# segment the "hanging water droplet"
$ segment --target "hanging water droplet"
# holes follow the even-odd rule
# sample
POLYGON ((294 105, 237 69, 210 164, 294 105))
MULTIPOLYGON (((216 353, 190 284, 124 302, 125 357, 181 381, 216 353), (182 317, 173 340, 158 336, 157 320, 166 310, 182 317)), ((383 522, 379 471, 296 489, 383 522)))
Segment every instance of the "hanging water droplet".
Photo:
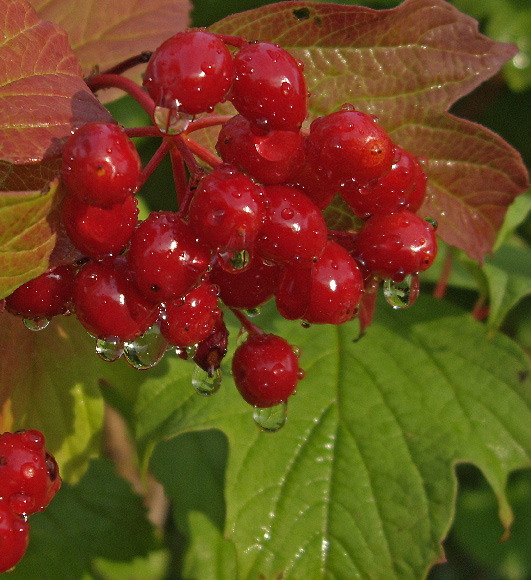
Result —
POLYGON ((176 108, 171 108, 156 106, 153 115, 154 122, 160 131, 169 135, 175 135, 179 134, 187 129, 194 116, 181 112, 176 108))
POLYGON ((192 345, 185 348, 186 355, 188 359, 193 359, 197 351, 198 345, 196 344, 194 345, 192 345))
POLYGON ((301 348, 296 345, 292 345, 292 349, 297 359, 300 358, 301 354, 301 348))
POLYGON ((287 415, 287 402, 281 402, 280 404, 266 408, 255 407, 253 413, 253 419, 257 425, 262 431, 270 433, 276 432, 282 428, 286 421, 287 415))
POLYGON ((141 336, 132 341, 124 342, 124 356, 128 363, 133 367, 140 370, 152 368, 161 360, 166 350, 168 344, 165 338, 163 337, 157 324, 155 324, 141 336))
POLYGON ((385 279, 383 286, 383 291, 386 301, 395 309, 403 309, 412 306, 419 294, 419 279, 418 274, 410 274, 404 278, 401 282, 396 282, 390 279, 385 279))
POLYGON ((261 313, 261 308, 259 307, 254 307, 256 308, 252 308, 244 310, 244 314, 245 313, 247 317, 251 318, 259 316, 261 313))
POLYGON ((311 327, 311 324, 309 322, 302 320, 300 323, 303 328, 307 329, 311 327))
POLYGON ((429 216, 425 218, 425 221, 429 223, 435 231, 438 227, 438 221, 434 218, 430 216, 429 216))
POLYGON ((195 364, 192 376, 192 385, 198 394, 202 396, 209 396, 217 392, 221 386, 222 378, 222 373, 220 368, 217 368, 211 377, 208 372, 204 370, 199 366, 195 364))
POLYGON ((29 330, 34 331, 39 331, 43 330, 48 327, 49 323, 50 323, 50 319, 45 318, 41 319, 32 319, 24 318, 23 323, 29 330))
POLYGON ((97 339, 96 344, 96 352, 99 357, 103 360, 107 362, 113 362, 119 359, 122 355, 124 351, 124 345, 122 341, 116 340, 111 340, 97 339))
POLYGON ((230 273, 241 272, 248 268, 251 260, 251 256, 247 250, 243 250, 238 252, 228 252, 218 253, 218 263, 226 272, 230 273))

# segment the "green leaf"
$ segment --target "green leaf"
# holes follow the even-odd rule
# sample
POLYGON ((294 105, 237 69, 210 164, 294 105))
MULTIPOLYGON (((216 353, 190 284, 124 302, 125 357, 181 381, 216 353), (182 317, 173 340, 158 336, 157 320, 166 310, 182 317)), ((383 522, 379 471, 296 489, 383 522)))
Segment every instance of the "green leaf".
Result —
POLYGON ((152 526, 147 520, 141 497, 133 493, 129 484, 117 476, 111 463, 99 460, 91 462, 88 473, 75 485, 64 484, 45 512, 33 515, 31 521, 31 538, 27 553, 11 575, 12 580, 42 580, 46 578, 64 578, 70 580, 94 580, 99 577, 94 574, 93 563, 97 558, 118 562, 131 562, 134 558, 148 554, 157 547, 152 526))
POLYGON ((76 482, 86 470, 90 459, 98 453, 103 417, 103 401, 98 386, 98 368, 105 364, 95 356, 92 341, 74 317, 56 317, 45 330, 33 332, 24 327, 20 318, 5 312, 0 315, 0 346, 3 354, 0 360, 0 432, 26 428, 38 429, 45 435, 48 449, 54 454, 58 462, 63 481, 76 482))
MULTIPOLYGON (((259 324, 302 348, 301 363, 307 374, 290 403, 288 422, 279 434, 261 434, 252 423, 252 409, 242 402, 226 369, 222 390, 209 400, 196 395, 190 387, 190 364, 167 356, 163 362, 167 366, 158 381, 142 373, 135 409, 138 442, 146 453, 159 441, 190 430, 218 428, 227 436, 230 450, 225 470, 225 519, 223 531, 209 501, 199 502, 202 476, 183 467, 195 456, 194 446, 172 453, 180 482, 171 486, 169 473, 164 479, 170 495, 186 508, 180 525, 192 535, 186 557, 188 578, 222 580, 236 577, 232 570, 236 558, 238 578, 296 579, 351 578, 419 579, 442 555, 440 543, 450 527, 456 490, 453 468, 456 462, 472 462, 482 470, 498 498, 502 524, 508 528, 513 517, 504 492, 509 471, 531 464, 531 409, 529 362, 517 346, 501 334, 487 339, 487 329, 464 313, 432 299, 422 297, 410 311, 396 312, 379 303, 375 322, 358 342, 354 326, 302 328, 264 313, 259 324), (205 533, 209 542, 194 536, 205 533)), ((215 482, 224 466, 213 468, 215 482)), ((208 452, 199 454, 209 466, 208 452)))

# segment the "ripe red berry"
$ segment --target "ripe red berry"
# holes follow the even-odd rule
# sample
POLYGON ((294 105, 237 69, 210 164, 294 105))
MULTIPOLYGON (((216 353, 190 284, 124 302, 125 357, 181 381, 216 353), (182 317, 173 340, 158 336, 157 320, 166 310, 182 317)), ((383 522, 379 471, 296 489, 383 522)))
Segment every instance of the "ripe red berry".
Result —
POLYGON ((88 332, 100 339, 107 340, 132 341, 142 334, 155 323, 159 313, 159 307, 142 295, 130 278, 126 260, 124 256, 115 256, 98 261, 90 260, 77 275, 74 284, 73 301, 77 318, 88 332))
POLYGON ((209 267, 211 252, 206 246, 198 241, 195 233, 189 225, 174 212, 153 212, 137 228, 133 234, 127 256, 136 284, 144 296, 155 303, 172 300, 183 297, 197 285, 209 267))
POLYGON ((262 259, 286 266, 309 267, 320 257, 325 248, 327 236, 327 227, 324 219, 319 209, 306 195, 296 188, 282 185, 264 186, 268 205, 265 219, 256 241, 255 250, 262 259))
POLYGON ((140 158, 133 143, 117 124, 92 122, 81 126, 65 143, 62 160, 62 173, 64 182, 69 192, 84 202, 92 205, 109 206, 122 202, 136 191, 141 168, 140 158))
POLYGON ((11 569, 21 560, 25 553, 29 542, 29 524, 23 518, 12 511, 7 500, 0 497, 0 574, 11 569))
POLYGON ((298 359, 292 346, 282 337, 272 334, 256 334, 251 336, 237 347, 232 362, 232 371, 236 385, 244 400, 255 407, 266 408, 276 405, 287 400, 294 391, 301 375, 298 359))
POLYGON ((73 283, 76 268, 70 265, 63 265, 50 270, 21 286, 5 299, 6 308, 14 314, 31 319, 45 319, 67 312, 71 306, 73 283))
POLYGON ((120 253, 126 246, 134 230, 138 215, 138 206, 137 201, 133 196, 129 196, 124 202, 105 207, 89 205, 70 195, 64 201, 62 212, 63 223, 68 236, 76 248, 87 257, 96 257, 108 254, 120 253))
POLYGON ((190 114, 195 114, 207 111, 223 100, 231 85, 233 73, 232 55, 223 42, 216 35, 200 30, 195 30, 176 34, 159 46, 152 56, 147 67, 143 83, 156 105, 190 114))
POLYGON ((264 185, 271 184, 279 184, 288 181, 299 169, 304 160, 304 137, 297 131, 291 131, 271 130, 267 132, 253 130, 253 126, 250 121, 241 115, 236 115, 223 125, 218 136, 216 148, 220 156, 225 162, 234 164, 238 169, 264 185))
POLYGON ((375 275, 384 278, 388 278, 398 282, 402 281, 406 275, 424 271, 431 265, 436 256, 437 250, 437 241, 433 226, 419 216, 406 209, 400 212, 389 214, 377 214, 368 219, 358 233, 353 246, 353 255, 364 267, 375 275))
POLYGON ((230 99, 237 111, 254 124, 267 131, 271 129, 286 130, 298 130, 307 115, 307 89, 301 65, 285 50, 277 45, 265 42, 255 42, 244 45, 234 57, 234 80, 230 95, 230 99))
POLYGON ((315 119, 310 126, 310 133, 306 141, 306 153, 309 164, 323 177, 338 185, 345 181, 354 180, 360 185, 365 184, 372 180, 379 179, 390 170, 394 159, 394 147, 389 136, 383 128, 375 122, 374 118, 362 112, 346 108, 344 109, 315 119))
POLYGON ((44 436, 37 430, 26 430, 13 433, 6 432, 0 435, 0 496, 9 503, 11 510, 16 513, 29 515, 45 509, 62 484, 57 464, 53 456, 46 450, 44 436))
POLYGON ((238 252, 244 250, 250 250, 254 245, 256 237, 264 219, 265 211, 263 190, 249 178, 241 173, 232 165, 224 164, 213 170, 210 174, 203 178, 191 202, 188 215, 190 225, 201 241, 217 252, 238 252))

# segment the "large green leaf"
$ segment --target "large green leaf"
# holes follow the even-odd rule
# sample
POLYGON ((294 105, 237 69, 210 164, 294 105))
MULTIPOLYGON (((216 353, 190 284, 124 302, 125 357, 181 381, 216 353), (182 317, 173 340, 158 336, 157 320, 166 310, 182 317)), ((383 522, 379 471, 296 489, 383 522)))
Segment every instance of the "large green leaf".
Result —
MULTIPOLYGON (((276 435, 260 433, 252 423, 251 410, 240 398, 227 371, 222 390, 209 400, 198 396, 191 389, 191 364, 167 355, 159 372, 131 376, 127 383, 131 396, 122 383, 111 389, 129 399, 140 447, 147 453, 156 442, 195 429, 221 428, 230 446, 226 463, 208 461, 209 452, 199 453, 193 440, 174 445, 175 453, 155 453, 153 467, 167 485, 167 491, 182 507, 179 525, 190 538, 185 577, 209 580, 265 578, 304 579, 374 578, 383 580, 423 578, 428 568, 443 557, 440 544, 450 525, 456 493, 455 462, 472 462, 481 468, 498 498, 501 521, 507 528, 513 519, 504 492, 509 471, 528 465, 531 454, 531 399, 528 361, 516 345, 501 335, 488 339, 486 328, 467 314, 426 297, 408 311, 398 313, 379 303, 375 322, 357 343, 355 326, 302 328, 264 313, 259 324, 302 347, 301 363, 307 374, 290 403, 287 425, 276 435), (223 525, 207 496, 221 497, 221 473, 224 477, 225 519, 223 525), (197 454, 206 462, 202 469, 190 469, 188 465, 197 454), (171 478, 182 478, 180 483, 171 485, 171 478), (203 489, 207 499, 200 501, 203 489)), ((219 449, 220 439, 203 437, 201 443, 219 449)))

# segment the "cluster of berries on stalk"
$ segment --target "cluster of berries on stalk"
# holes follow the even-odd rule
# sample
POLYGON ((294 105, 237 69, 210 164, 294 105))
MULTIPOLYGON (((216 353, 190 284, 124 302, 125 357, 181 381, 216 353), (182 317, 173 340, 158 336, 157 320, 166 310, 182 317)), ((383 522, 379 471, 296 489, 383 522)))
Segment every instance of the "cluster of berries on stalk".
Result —
POLYGON ((6 432, 0 435, 0 573, 10 570, 20 561, 27 549, 29 538, 29 528, 28 519, 30 515, 45 509, 61 486, 58 466, 53 456, 46 450, 44 436, 37 430, 23 430, 12 433, 6 432))
POLYGON ((58 266, 15 291, 6 301, 7 309, 24 317, 34 329, 54 315, 73 311, 83 326, 97 339, 97 351, 104 360, 115 360, 123 355, 132 365, 142 369, 154 365, 169 347, 197 364, 194 385, 203 394, 214 392, 219 384, 219 365, 227 350, 227 332, 222 316, 230 308, 246 331, 235 352, 232 367, 235 382, 244 399, 257 409, 257 422, 267 429, 262 410, 284 406, 305 373, 299 368, 299 351, 280 336, 266 333, 248 317, 273 298, 281 317, 310 324, 344 324, 358 316, 363 328, 370 323, 376 289, 383 280, 387 298, 395 308, 410 306, 418 291, 418 274, 432 265, 437 249, 434 223, 416 215, 425 197, 427 179, 420 159, 394 143, 376 119, 348 104, 307 124, 309 99, 302 63, 278 45, 192 29, 169 38, 149 58, 142 88, 122 78, 120 66, 86 80, 93 91, 112 86, 124 87, 149 112, 154 126, 127 130, 113 123, 88 123, 78 128, 64 144, 62 177, 67 193, 61 216, 67 235, 81 256, 75 263, 58 266), (171 155, 179 208, 178 212, 154 211, 140 222, 135 195, 164 155, 171 155), (353 227, 346 231, 330 230, 326 222, 327 209, 337 196, 348 206, 353 227), (143 169, 131 137, 145 135, 162 137, 161 147, 143 169), (220 127, 215 148, 219 157, 191 137, 195 131, 220 127), (220 103, 231 103, 237 114, 223 116, 213 109, 220 103))

